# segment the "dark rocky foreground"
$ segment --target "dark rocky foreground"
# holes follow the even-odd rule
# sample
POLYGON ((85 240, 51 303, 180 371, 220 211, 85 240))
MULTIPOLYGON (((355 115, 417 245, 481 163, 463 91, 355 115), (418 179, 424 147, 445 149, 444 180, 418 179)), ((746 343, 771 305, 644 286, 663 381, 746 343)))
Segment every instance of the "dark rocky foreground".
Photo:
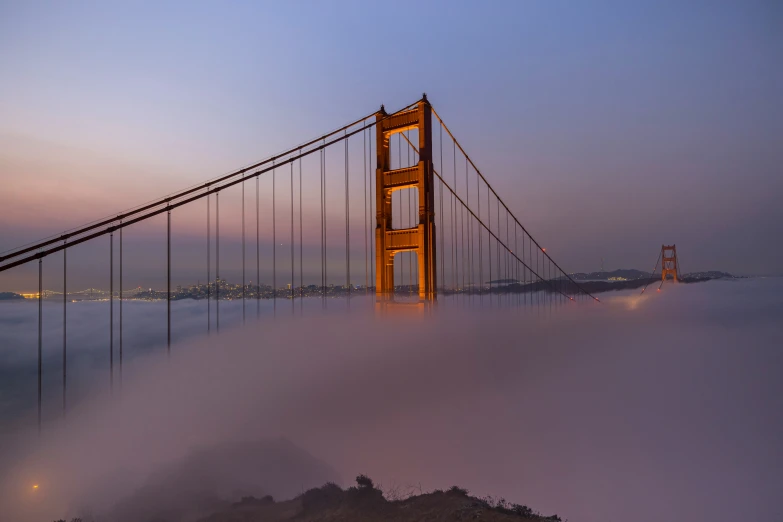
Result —
POLYGON ((559 522, 560 518, 555 515, 547 517, 536 513, 526 506, 507 503, 501 499, 471 497, 465 490, 455 487, 447 491, 437 491, 397 500, 387 500, 379 489, 375 489, 371 483, 344 490, 334 484, 329 483, 319 488, 312 489, 291 500, 276 503, 270 496, 260 499, 248 497, 226 509, 199 520, 198 522, 280 522, 287 521, 310 522, 357 522, 370 520, 380 522, 441 522, 471 520, 480 520, 492 522, 519 521, 525 520, 559 522))
POLYGON ((98 513, 86 506, 64 519, 54 522, 123 522, 281 522, 378 521, 382 522, 483 520, 491 522, 522 520, 560 522, 557 516, 544 517, 526 506, 508 503, 503 499, 470 497, 466 490, 454 486, 446 491, 422 492, 420 488, 409 488, 403 492, 398 487, 385 490, 363 474, 356 478, 356 486, 345 489, 335 485, 340 479, 331 467, 284 438, 216 444, 198 449, 152 474, 142 486, 123 497, 107 511, 98 513), (290 499, 277 502, 274 498, 290 499))
MULTIPOLYGON (((474 520, 493 522, 531 521, 536 522, 562 522, 558 515, 545 516, 524 505, 510 503, 501 498, 470 496, 467 490, 454 486, 447 490, 415 494, 415 489, 409 486, 407 494, 396 488, 383 492, 368 476, 361 475, 356 478, 357 486, 344 489, 332 482, 308 490, 288 500, 275 501, 273 496, 245 496, 233 503, 209 495, 184 497, 171 491, 166 494, 177 497, 174 504, 151 506, 145 503, 150 499, 137 495, 131 505, 126 504, 112 513, 97 516, 89 515, 71 519, 71 522, 93 522, 114 521, 120 518, 142 522, 360 522, 368 520, 382 522, 444 522, 474 520)), ((63 519, 53 522, 67 522, 63 519)))

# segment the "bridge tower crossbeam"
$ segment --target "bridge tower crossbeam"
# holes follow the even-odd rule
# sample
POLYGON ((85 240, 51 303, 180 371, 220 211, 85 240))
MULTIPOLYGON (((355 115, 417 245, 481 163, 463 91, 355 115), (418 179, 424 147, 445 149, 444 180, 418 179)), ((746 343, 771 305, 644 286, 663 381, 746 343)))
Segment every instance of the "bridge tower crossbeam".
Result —
POLYGON ((379 301, 394 300, 394 258, 397 253, 411 251, 417 253, 419 301, 435 301, 437 297, 436 284, 436 230, 434 216, 434 180, 432 160, 432 139, 431 108, 425 94, 416 107, 389 116, 382 106, 376 117, 376 148, 377 152, 376 193, 376 296, 379 301), (392 192, 409 188, 417 188, 419 196, 419 217, 417 226, 403 229, 393 229, 392 224, 392 192), (419 160, 417 165, 391 170, 390 136, 404 131, 418 129, 419 144, 419 160))

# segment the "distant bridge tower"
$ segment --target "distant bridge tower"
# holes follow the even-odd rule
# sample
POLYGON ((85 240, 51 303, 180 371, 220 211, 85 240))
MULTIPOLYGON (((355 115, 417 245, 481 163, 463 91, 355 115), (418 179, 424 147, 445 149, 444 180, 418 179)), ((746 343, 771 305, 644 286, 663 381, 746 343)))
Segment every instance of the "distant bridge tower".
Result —
POLYGON ((662 245, 662 251, 661 255, 662 263, 662 284, 666 279, 668 274, 672 274, 674 283, 678 282, 678 277, 679 279, 676 249, 676 245, 662 245))
POLYGON ((378 300, 394 300, 394 258, 397 253, 411 251, 417 254, 419 299, 425 301, 436 301, 436 249, 434 211, 434 181, 432 161, 432 140, 431 107, 425 95, 414 108, 388 116, 383 107, 377 115, 376 136, 377 151, 376 192, 377 223, 376 228, 376 296, 378 300), (419 202, 419 218, 417 227, 402 229, 392 229, 392 192, 408 188, 418 188, 419 202), (412 129, 418 129, 418 142, 419 160, 417 165, 391 170, 390 151, 390 135, 412 129))

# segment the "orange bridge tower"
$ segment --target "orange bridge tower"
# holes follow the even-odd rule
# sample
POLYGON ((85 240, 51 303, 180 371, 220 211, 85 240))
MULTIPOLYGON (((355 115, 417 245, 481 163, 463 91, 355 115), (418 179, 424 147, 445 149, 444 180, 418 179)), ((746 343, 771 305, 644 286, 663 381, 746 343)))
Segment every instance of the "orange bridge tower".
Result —
POLYGON ((420 301, 435 301, 437 297, 436 284, 436 260, 434 179, 432 160, 432 139, 431 108, 425 94, 415 107, 389 116, 382 107, 376 118, 376 144, 377 148, 376 195, 377 221, 375 234, 376 240, 376 297, 379 301, 394 300, 394 256, 401 252, 411 251, 416 253, 418 268, 418 288, 420 301), (392 192, 410 188, 418 189, 419 202, 418 225, 412 228, 392 229, 392 192), (390 135, 414 129, 418 131, 418 165, 391 170, 390 147, 390 135))
POLYGON ((675 283, 678 281, 679 276, 676 249, 676 245, 662 245, 662 251, 661 255, 662 265, 662 283, 667 279, 667 275, 671 274, 675 283))

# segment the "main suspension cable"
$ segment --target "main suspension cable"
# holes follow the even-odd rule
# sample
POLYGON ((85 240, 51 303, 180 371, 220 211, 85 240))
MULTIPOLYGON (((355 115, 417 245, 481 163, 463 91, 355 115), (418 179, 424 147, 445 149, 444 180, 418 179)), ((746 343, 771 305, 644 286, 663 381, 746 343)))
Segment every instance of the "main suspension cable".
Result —
MULTIPOLYGON (((499 204, 503 205, 510 213, 510 210, 495 191, 489 184, 486 179, 475 164, 472 159, 470 159, 463 147, 458 142, 453 134, 433 107, 431 107, 432 113, 438 120, 442 126, 451 137, 457 147, 459 147, 477 173, 485 182, 489 190, 494 194, 497 199, 499 204)), ((599 301, 597 298, 588 292, 577 283, 547 254, 542 250, 543 255, 551 259, 555 266, 568 277, 571 282, 580 290, 594 299, 594 300, 599 301)), ((527 231, 512 212, 511 216, 519 225, 523 230, 527 231)), ((540 249, 542 248, 538 242, 528 233, 532 241, 540 249)))
POLYGON ((642 289, 640 293, 640 297, 643 294, 649 284, 653 281, 654 277, 653 277, 655 272, 657 271, 657 268, 662 256, 663 251, 662 248, 657 259, 654 267, 650 274, 650 278, 643 288, 642 289))

